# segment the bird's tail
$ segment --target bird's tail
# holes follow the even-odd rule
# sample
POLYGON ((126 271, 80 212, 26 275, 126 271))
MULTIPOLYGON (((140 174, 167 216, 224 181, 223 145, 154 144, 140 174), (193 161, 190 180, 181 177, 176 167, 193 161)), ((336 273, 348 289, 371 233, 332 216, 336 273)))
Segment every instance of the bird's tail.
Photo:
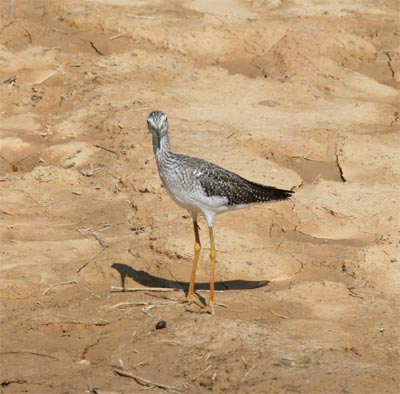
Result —
POLYGON ((250 184, 253 191, 252 195, 254 196, 254 202, 264 202, 273 201, 286 200, 290 198, 294 192, 294 191, 276 188, 271 186, 267 186, 252 182, 248 181, 250 184))

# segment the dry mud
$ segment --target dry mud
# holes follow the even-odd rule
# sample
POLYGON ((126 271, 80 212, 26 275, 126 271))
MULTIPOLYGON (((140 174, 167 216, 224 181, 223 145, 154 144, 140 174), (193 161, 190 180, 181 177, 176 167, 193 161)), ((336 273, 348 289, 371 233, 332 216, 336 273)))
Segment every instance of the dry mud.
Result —
MULTIPOLYGON (((208 393, 399 393, 399 312, 400 280, 399 213, 400 149, 399 118, 400 54, 399 3, 395 1, 233 1, 39 1, 16 0, 12 19, 5 1, 1 3, 0 54, 0 157, 1 359, 0 392, 5 393, 208 393), (218 302, 222 304, 212 317, 202 305, 182 303, 192 264, 193 238, 190 216, 169 199, 159 180, 145 121, 148 112, 160 108, 168 114, 174 151, 205 158, 259 182, 297 191, 292 200, 225 214, 216 219, 218 302), (111 292, 111 286, 144 287, 172 288, 174 292, 111 292), (157 320, 166 320, 166 329, 154 330, 157 320), (148 381, 120 376, 121 371, 148 381)), ((202 221, 203 252, 197 280, 200 299, 207 299, 209 266, 207 230, 202 221)))

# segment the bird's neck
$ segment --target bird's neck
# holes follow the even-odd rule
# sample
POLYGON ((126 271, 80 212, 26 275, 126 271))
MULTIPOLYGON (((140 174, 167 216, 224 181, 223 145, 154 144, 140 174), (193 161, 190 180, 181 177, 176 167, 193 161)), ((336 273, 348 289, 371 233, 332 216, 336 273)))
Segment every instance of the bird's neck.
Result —
POLYGON ((165 134, 161 136, 153 134, 152 140, 153 144, 153 149, 155 156, 158 162, 159 161, 163 159, 161 158, 168 156, 171 152, 170 147, 170 143, 168 134, 165 134))

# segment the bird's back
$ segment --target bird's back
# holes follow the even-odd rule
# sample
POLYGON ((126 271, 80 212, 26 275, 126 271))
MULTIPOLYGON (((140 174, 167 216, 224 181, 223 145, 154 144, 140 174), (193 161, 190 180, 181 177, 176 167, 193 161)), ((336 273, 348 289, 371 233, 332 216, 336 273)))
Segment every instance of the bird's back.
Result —
POLYGON ((170 155, 160 167, 160 174, 167 189, 172 189, 175 194, 177 188, 183 193, 189 194, 191 198, 198 198, 202 200, 220 198, 224 200, 224 204, 230 207, 255 203, 282 200, 288 199, 292 194, 292 191, 262 185, 248 180, 238 175, 215 164, 197 158, 179 154, 175 154, 171 152, 170 155))

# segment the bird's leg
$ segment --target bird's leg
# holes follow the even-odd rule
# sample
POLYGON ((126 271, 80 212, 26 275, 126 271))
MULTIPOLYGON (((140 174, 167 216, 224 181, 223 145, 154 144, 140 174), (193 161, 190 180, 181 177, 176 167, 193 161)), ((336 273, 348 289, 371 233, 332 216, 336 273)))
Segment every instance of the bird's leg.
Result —
POLYGON ((213 234, 213 230, 212 227, 209 227, 210 243, 211 248, 210 251, 210 287, 209 300, 209 304, 211 308, 211 313, 214 314, 214 290, 215 274, 216 256, 216 252, 213 234))
POLYGON ((195 237, 194 255, 194 259, 192 269, 189 288, 187 298, 189 300, 195 296, 195 280, 197 267, 200 255, 201 247, 199 233, 199 228, 197 222, 197 220, 193 219, 193 225, 195 237))

